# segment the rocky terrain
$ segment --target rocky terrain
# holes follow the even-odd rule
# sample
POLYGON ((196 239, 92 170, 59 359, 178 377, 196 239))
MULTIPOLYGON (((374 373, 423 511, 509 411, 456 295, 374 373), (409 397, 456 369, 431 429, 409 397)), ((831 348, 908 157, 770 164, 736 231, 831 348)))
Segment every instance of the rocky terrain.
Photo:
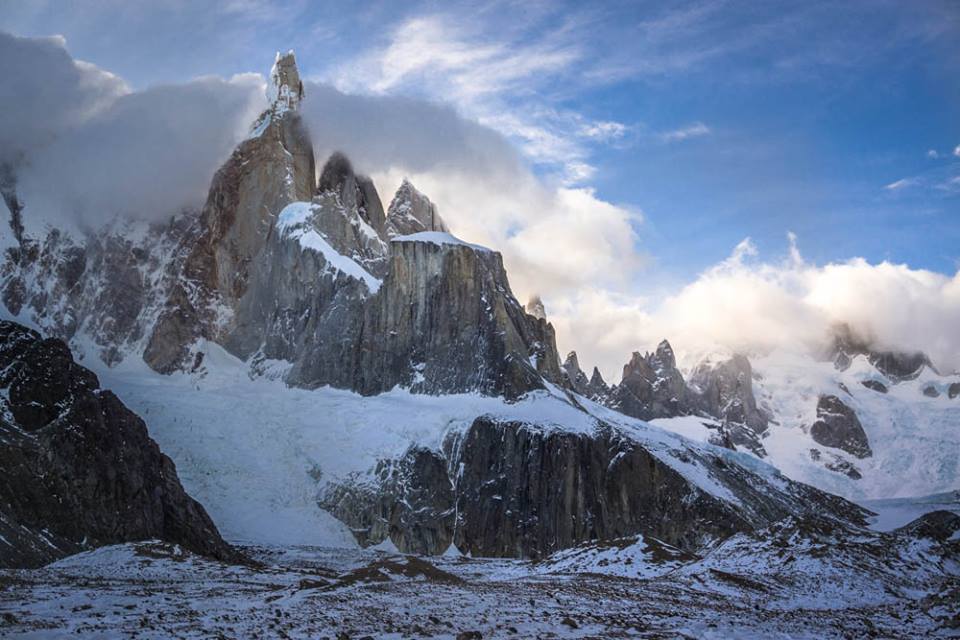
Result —
POLYGON ((193 637, 384 638, 430 637, 451 639, 558 637, 746 638, 778 636, 812 638, 882 637, 887 638, 955 637, 960 622, 957 525, 933 514, 892 534, 830 528, 815 520, 787 520, 757 534, 737 536, 694 556, 655 540, 633 537, 582 545, 539 562, 477 559, 451 555, 436 558, 304 547, 245 547, 243 551, 260 562, 259 567, 227 566, 200 558, 170 544, 148 543, 108 547, 69 558, 39 570, 1 572, 0 604, 6 637, 69 637, 110 634, 132 637, 193 637), (934 519, 936 535, 927 535, 934 519))
POLYGON ((65 343, 57 339, 42 339, 39 334, 14 323, 0 321, 0 533, 0 567, 39 566, 68 555, 105 544, 160 538, 223 561, 240 558, 224 541, 201 505, 188 496, 179 482, 174 464, 148 435, 145 424, 111 392, 100 388, 96 374, 75 363, 65 343))

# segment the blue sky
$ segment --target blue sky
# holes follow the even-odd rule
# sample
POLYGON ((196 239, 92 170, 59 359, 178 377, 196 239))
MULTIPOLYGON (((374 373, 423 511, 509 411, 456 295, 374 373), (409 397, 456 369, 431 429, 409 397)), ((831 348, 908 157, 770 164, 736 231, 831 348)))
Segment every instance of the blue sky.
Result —
MULTIPOLYGON (((592 250, 599 271, 629 270, 630 284, 610 287, 610 316, 678 290, 722 263, 747 236, 766 261, 790 260, 787 232, 795 233, 805 261, 820 266, 861 257, 871 264, 889 261, 953 276, 960 266, 960 4, 954 0, 842 2, 569 2, 379 2, 335 3, 234 0, 230 2, 31 2, 0 0, 0 29, 22 36, 63 35, 70 55, 117 74, 135 91, 212 74, 264 73, 276 50, 294 48, 304 76, 352 95, 414 98, 445 105, 504 136, 543 185, 566 190, 567 213, 556 219, 577 221, 578 212, 611 221, 592 250), (620 234, 633 246, 630 256, 621 256, 610 236, 620 234)), ((543 250, 503 247, 512 278, 524 282, 524 262, 550 262, 543 250)), ((536 234, 508 222, 499 241, 521 245, 536 234)), ((554 295, 559 307, 584 299, 582 282, 575 296, 554 295)), ((646 320, 634 313, 632 331, 646 320)), ((571 223, 570 238, 585 230, 571 223)))
MULTIPOLYGON (((960 158, 952 154, 960 142, 960 4, 948 1, 841 3, 744 2, 610 3, 588 9, 557 3, 489 3, 482 5, 360 3, 348 12, 341 3, 266 3, 250 0, 208 6, 204 3, 34 3, 2 2, 0 27, 21 35, 64 34, 71 54, 120 74, 134 89, 203 75, 261 71, 277 48, 296 48, 305 75, 356 91, 370 90, 367 71, 348 77, 363 55, 388 48, 391 36, 412 20, 434 16, 468 47, 504 46, 539 60, 525 76, 498 78, 509 70, 485 68, 512 61, 500 51, 476 63, 491 84, 489 95, 471 96, 448 91, 457 73, 470 82, 469 62, 440 68, 434 81, 422 82, 436 71, 428 65, 378 90, 449 101, 469 116, 489 120, 492 110, 511 109, 563 140, 528 154, 538 172, 554 176, 573 162, 591 165, 593 175, 577 182, 595 187, 600 198, 644 211, 637 235, 653 269, 684 278, 723 258, 746 235, 766 251, 784 251, 786 230, 797 232, 806 256, 820 262, 858 255, 873 261, 890 260, 950 273, 960 258, 960 184, 949 182, 960 174, 960 158), (576 118, 624 125, 614 137, 592 139, 575 135, 576 118), (884 188, 905 179, 900 188, 884 188)), ((508 124, 499 127, 522 146, 532 146, 508 124)))

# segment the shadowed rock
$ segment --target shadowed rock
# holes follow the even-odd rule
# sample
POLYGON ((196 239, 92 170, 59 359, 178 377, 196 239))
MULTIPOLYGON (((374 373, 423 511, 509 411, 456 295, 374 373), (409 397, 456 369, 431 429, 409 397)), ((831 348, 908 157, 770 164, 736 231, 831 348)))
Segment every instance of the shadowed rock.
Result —
POLYGON ((38 566, 80 551, 102 545, 157 538, 177 543, 192 551, 224 560, 240 558, 223 540, 202 506, 187 495, 179 482, 174 465, 148 435, 144 423, 108 391, 100 389, 96 375, 75 363, 65 343, 55 339, 42 339, 38 334, 11 322, 0 322, 0 388, 7 390, 8 401, 0 399, 0 543, 0 567, 38 566))
POLYGON ((810 434, 815 441, 824 446, 841 449, 859 458, 871 457, 872 453, 865 433, 855 412, 836 396, 830 395, 821 395, 818 401, 817 410, 817 419, 811 427, 810 434))
POLYGON ((862 381, 862 385, 867 388, 882 394, 888 393, 888 389, 882 382, 875 380, 870 379, 862 381))

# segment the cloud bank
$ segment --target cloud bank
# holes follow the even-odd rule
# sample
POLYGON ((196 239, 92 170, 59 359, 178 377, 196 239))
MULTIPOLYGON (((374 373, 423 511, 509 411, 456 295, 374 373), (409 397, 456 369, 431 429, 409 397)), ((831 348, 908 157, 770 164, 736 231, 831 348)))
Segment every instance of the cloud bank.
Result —
POLYGON ((767 262, 758 259, 758 250, 748 238, 738 245, 729 258, 701 273, 695 280, 655 304, 645 304, 600 291, 587 292, 571 300, 563 301, 553 318, 564 343, 576 342, 581 349, 581 361, 598 362, 605 375, 618 382, 620 369, 626 361, 626 349, 652 350, 660 339, 669 338, 684 364, 691 367, 703 355, 718 352, 764 353, 782 347, 817 352, 823 348, 837 323, 846 323, 881 349, 920 350, 928 353, 943 373, 960 369, 960 274, 950 276, 886 262, 871 264, 860 258, 818 266, 804 261, 791 234, 788 254, 781 261, 767 262))

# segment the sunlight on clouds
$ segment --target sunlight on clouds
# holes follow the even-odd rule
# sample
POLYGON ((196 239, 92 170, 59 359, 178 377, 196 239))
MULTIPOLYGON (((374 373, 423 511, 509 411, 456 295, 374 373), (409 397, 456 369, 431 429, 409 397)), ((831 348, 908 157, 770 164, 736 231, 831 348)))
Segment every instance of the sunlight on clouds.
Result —
POLYGON ((698 278, 658 303, 640 304, 626 296, 604 291, 581 292, 548 305, 548 314, 556 325, 562 347, 577 349, 584 366, 598 364, 604 374, 619 381, 619 372, 632 350, 651 350, 664 337, 671 341, 683 365, 690 366, 707 353, 741 351, 752 355, 783 347, 821 351, 836 323, 846 323, 881 348, 925 351, 945 373, 960 366, 960 274, 950 276, 886 262, 871 264, 860 258, 821 266, 804 262, 793 236, 788 256, 780 262, 757 261, 757 249, 748 239, 738 244, 729 258, 704 271, 698 278))

